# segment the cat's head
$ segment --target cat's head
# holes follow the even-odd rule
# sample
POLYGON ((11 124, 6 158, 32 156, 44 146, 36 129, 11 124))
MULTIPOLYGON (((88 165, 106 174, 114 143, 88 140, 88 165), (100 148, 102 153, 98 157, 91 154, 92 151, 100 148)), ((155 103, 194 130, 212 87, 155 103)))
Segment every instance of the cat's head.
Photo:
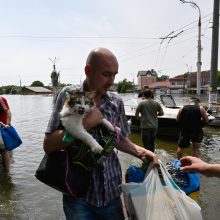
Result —
POLYGON ((68 93, 67 98, 65 102, 65 105, 74 113, 82 115, 83 114, 87 111, 92 107, 94 106, 94 102, 93 99, 94 95, 93 92, 89 92, 74 91, 74 92, 68 93))

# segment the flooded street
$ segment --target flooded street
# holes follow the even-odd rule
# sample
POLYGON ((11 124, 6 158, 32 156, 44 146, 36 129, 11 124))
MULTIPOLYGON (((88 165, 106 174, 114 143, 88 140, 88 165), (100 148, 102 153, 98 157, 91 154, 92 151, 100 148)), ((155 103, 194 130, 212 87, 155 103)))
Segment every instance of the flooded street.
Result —
MULTIPOLYGON (((12 160, 11 167, 9 174, 2 173, 0 164, 0 219, 3 220, 48 220, 54 220, 65 219, 63 214, 62 205, 62 194, 43 184, 33 176, 44 154, 42 147, 43 137, 52 109, 52 96, 13 96, 7 95, 6 98, 12 110, 12 123, 16 128, 22 139, 23 143, 20 147, 14 150, 11 160, 12 160)), ((216 178, 208 178, 201 175, 201 189, 197 199, 202 209, 202 215, 205 220, 216 220, 220 219, 220 179, 216 178)), ((205 137, 201 149, 201 158, 212 163, 220 163, 220 128, 215 128, 205 127, 205 137)), ((176 153, 177 145, 176 140, 166 138, 158 137, 156 141, 157 147, 157 152, 160 158, 165 162, 171 161, 176 158, 176 153)), ((118 153, 121 161, 123 169, 127 168, 132 158, 122 153, 118 153)), ((130 137, 133 141, 141 145, 140 133, 133 133, 130 137)), ((187 149, 186 153, 191 154, 191 149, 187 149)))

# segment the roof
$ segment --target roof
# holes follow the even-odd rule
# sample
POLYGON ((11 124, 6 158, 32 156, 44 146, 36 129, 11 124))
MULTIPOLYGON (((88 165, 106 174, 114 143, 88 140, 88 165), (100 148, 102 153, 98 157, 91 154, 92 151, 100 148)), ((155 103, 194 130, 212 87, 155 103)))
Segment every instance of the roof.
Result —
POLYGON ((140 76, 145 76, 149 75, 153 76, 157 76, 157 72, 155 70, 151 69, 152 70, 146 70, 138 71, 138 73, 137 77, 140 76))
POLYGON ((170 86, 170 82, 168 81, 164 81, 160 82, 156 82, 149 85, 147 86, 152 89, 154 88, 158 88, 156 87, 161 88, 168 88, 170 86))
POLYGON ((24 87, 34 92, 39 93, 51 93, 52 91, 43 87, 34 87, 28 86, 30 87, 26 86, 28 87, 24 87))
POLYGON ((178 77, 170 78, 169 81, 184 81, 185 79, 185 78, 181 76, 180 78, 180 76, 178 77))

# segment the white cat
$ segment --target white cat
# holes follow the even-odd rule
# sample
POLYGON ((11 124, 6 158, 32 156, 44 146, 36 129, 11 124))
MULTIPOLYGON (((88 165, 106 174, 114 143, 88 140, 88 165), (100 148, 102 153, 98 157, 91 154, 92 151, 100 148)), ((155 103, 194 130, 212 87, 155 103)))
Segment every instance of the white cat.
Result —
MULTIPOLYGON (((60 113, 62 123, 66 130, 74 137, 84 142, 86 145, 90 146, 92 152, 96 153, 100 153, 103 149, 101 145, 84 129, 82 122, 83 118, 85 114, 94 104, 91 93, 86 93, 77 91, 77 92, 72 93, 67 95, 67 100, 66 100, 62 109, 60 113)), ((115 131, 115 129, 109 121, 105 119, 103 119, 102 124, 107 128, 112 131, 115 131)), ((119 129, 118 127, 117 130, 119 129)))

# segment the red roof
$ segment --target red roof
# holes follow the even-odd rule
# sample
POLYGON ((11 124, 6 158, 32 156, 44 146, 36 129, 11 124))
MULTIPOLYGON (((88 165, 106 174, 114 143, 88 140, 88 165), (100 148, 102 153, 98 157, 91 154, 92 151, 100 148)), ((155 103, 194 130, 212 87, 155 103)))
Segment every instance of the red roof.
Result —
POLYGON ((169 81, 184 81, 185 78, 183 77, 173 77, 175 78, 170 78, 169 81))
POLYGON ((164 81, 160 82, 156 82, 149 85, 147 86, 152 89, 157 87, 164 88, 168 88, 170 86, 170 82, 168 81, 164 81))

